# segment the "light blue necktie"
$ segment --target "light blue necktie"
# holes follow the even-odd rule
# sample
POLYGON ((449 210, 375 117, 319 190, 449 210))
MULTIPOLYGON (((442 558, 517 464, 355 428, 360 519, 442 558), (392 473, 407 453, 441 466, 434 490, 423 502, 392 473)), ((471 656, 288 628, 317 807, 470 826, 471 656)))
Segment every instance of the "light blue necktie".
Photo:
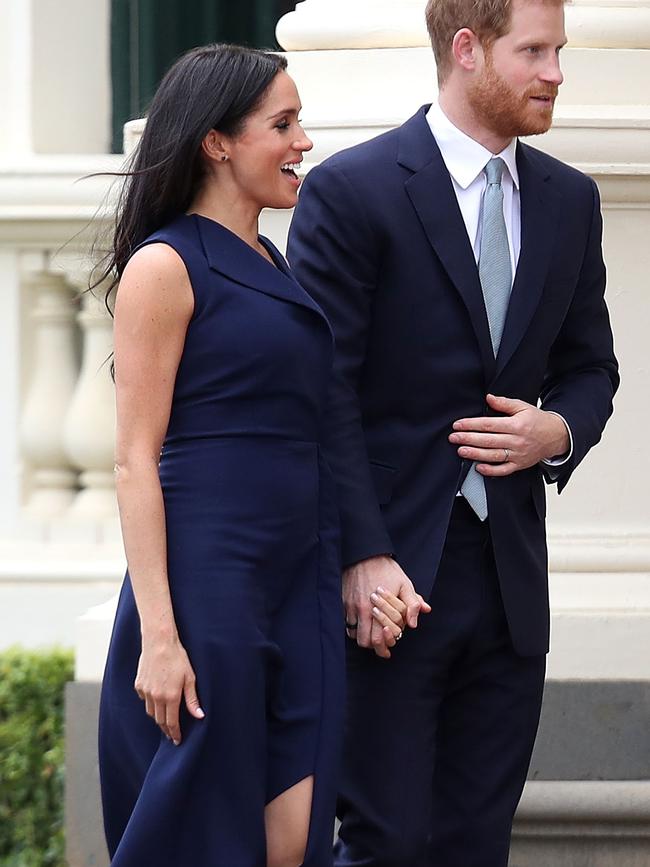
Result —
MULTIPOLYGON (((503 195, 501 180, 505 164, 501 158, 491 158, 485 168, 487 184, 483 197, 481 227, 481 243, 478 267, 494 355, 497 355, 505 323, 512 285, 512 273, 509 247, 503 211, 503 195)), ((487 518, 488 510, 484 479, 472 464, 461 489, 461 493, 482 521, 487 518)))

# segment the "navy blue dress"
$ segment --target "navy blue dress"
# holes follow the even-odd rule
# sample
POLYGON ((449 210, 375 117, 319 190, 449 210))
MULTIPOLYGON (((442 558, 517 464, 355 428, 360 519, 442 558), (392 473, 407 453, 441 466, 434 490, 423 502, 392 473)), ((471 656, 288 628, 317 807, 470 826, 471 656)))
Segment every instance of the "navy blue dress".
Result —
POLYGON ((128 573, 122 589, 103 684, 100 714, 99 751, 105 829, 113 867, 265 867, 264 806, 279 794, 313 773, 314 794, 305 866, 330 866, 343 705, 344 659, 337 508, 333 482, 321 453, 320 442, 333 355, 333 335, 321 310, 292 277, 279 251, 262 238, 277 267, 220 224, 199 215, 183 215, 145 241, 168 243, 184 259, 196 301, 175 383, 170 421, 161 456, 160 475, 166 515, 168 572, 176 624, 197 677, 197 691, 207 718, 197 721, 181 708, 182 745, 175 747, 148 716, 133 687, 140 650, 139 621, 128 573))

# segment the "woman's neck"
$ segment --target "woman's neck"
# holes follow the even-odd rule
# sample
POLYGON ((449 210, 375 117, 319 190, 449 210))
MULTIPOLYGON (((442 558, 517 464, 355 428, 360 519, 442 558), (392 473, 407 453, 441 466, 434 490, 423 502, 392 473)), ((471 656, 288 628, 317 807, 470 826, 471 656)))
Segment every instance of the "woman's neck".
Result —
POLYGON ((259 232, 259 209, 253 206, 242 205, 241 196, 234 195, 228 195, 227 191, 220 190, 218 194, 212 190, 203 192, 196 196, 187 213, 196 213, 218 222, 235 234, 255 249, 259 248, 258 236, 259 232))

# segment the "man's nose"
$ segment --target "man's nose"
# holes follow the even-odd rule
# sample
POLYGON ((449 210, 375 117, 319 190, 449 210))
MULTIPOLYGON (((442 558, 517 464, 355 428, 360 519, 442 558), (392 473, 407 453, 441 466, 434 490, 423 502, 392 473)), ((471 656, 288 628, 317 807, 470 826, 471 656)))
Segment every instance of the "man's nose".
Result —
POLYGON ((553 57, 546 66, 541 77, 545 81, 553 84, 559 87, 565 79, 561 70, 559 58, 557 54, 554 54, 553 57))

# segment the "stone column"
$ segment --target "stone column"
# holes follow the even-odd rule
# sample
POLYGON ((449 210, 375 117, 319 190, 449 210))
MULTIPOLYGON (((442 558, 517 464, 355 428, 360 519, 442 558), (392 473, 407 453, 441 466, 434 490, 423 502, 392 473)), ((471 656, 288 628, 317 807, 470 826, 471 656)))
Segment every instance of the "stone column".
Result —
POLYGON ((67 0, 63 6, 50 0, 1 0, 2 24, 0 28, 0 81, 12 83, 0 89, 0 154, 22 158, 31 153, 61 154, 100 153, 108 150, 110 138, 110 0, 67 0))

